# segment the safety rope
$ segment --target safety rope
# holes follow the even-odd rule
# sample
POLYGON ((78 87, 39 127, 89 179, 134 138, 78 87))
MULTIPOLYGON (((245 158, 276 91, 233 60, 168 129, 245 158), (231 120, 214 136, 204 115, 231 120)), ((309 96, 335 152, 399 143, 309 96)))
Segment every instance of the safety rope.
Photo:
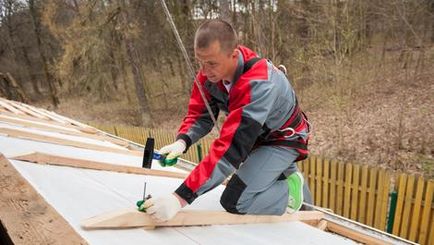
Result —
POLYGON ((220 133, 220 128, 215 117, 203 90, 200 83, 195 77, 195 73, 191 62, 188 56, 187 52, 178 32, 174 22, 165 2, 165 0, 160 0, 162 6, 165 13, 167 19, 169 23, 177 41, 179 47, 182 53, 187 64, 187 65, 190 75, 198 88, 201 96, 204 102, 210 116, 215 126, 218 130, 220 133))

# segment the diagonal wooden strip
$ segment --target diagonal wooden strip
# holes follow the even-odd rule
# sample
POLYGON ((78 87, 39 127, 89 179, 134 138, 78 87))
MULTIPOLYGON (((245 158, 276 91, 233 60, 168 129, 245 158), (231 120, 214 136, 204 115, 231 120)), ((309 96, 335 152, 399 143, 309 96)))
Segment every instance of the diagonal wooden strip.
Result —
POLYGON ((45 115, 55 118, 58 120, 62 120, 66 122, 76 126, 82 129, 84 131, 82 132, 93 133, 97 133, 98 131, 94 128, 87 125, 79 122, 75 120, 65 117, 54 112, 42 109, 39 109, 39 110, 44 112, 45 115))
POLYGON ((83 135, 72 127, 68 127, 65 125, 61 126, 53 124, 49 122, 41 122, 35 121, 28 119, 22 119, 5 115, 0 115, 0 121, 6 123, 13 124, 25 127, 30 127, 34 128, 47 130, 57 132, 68 134, 69 133, 75 133, 75 135, 79 135, 77 134, 83 135))
POLYGON ((25 104, 22 105, 35 113, 47 118, 50 120, 54 121, 58 123, 66 125, 70 123, 65 121, 64 121, 50 115, 42 111, 42 109, 38 108, 36 108, 32 106, 25 104))
POLYGON ((51 206, 37 192, 20 174, 4 156, 0 154, 0 220, 13 244, 88 244, 74 230, 60 214, 51 206))
POLYGON ((4 122, 10 124, 18 125, 24 127, 39 129, 43 129, 44 131, 60 133, 68 135, 84 137, 99 140, 108 141, 115 144, 126 147, 130 144, 126 141, 107 136, 103 135, 98 135, 85 133, 81 131, 80 128, 75 128, 64 126, 55 125, 51 125, 49 122, 45 123, 39 122, 34 122, 30 120, 16 118, 0 114, 0 122, 4 122), (76 130, 80 130, 80 132, 78 131, 76 130))
POLYGON ((327 230, 349 238, 354 240, 363 244, 382 245, 389 244, 393 244, 391 243, 380 239, 358 231, 351 229, 351 228, 330 220, 327 220, 327 230))
POLYGON ((43 142, 70 146, 87 149, 94 150, 110 152, 131 155, 142 156, 144 153, 137 151, 132 151, 125 149, 121 149, 105 146, 87 143, 66 139, 43 135, 30 132, 13 129, 5 128, 0 127, 0 133, 7 135, 11 137, 26 139, 43 142))
POLYGON ((41 119, 45 120, 49 119, 49 118, 45 116, 35 112, 32 110, 27 108, 25 105, 18 102, 16 102, 8 101, 10 105, 11 105, 25 113, 31 116, 41 119))
POLYGON ((48 154, 37 152, 34 152, 22 155, 13 157, 11 159, 30 162, 34 163, 61 166, 80 168, 98 170, 111 171, 123 173, 136 174, 140 174, 154 176, 158 176, 176 178, 184 179, 187 177, 187 173, 182 173, 159 170, 155 170, 129 166, 117 165, 108 163, 65 157, 48 154))
POLYGON ((25 113, 17 109, 11 105, 9 104, 4 100, 0 100, 0 106, 1 106, 5 108, 11 112, 15 114, 25 115, 25 113))
POLYGON ((154 222, 150 215, 146 213, 137 211, 136 209, 126 209, 100 215, 84 220, 80 225, 85 229, 125 228, 142 227, 148 228, 159 227, 190 226, 217 225, 252 224, 253 223, 273 223, 293 221, 306 221, 319 220, 323 218, 324 214, 318 211, 300 211, 293 214, 285 214, 281 216, 261 215, 241 215, 233 214, 223 211, 213 211, 185 210, 181 211, 172 219, 168 221, 160 223, 154 222))

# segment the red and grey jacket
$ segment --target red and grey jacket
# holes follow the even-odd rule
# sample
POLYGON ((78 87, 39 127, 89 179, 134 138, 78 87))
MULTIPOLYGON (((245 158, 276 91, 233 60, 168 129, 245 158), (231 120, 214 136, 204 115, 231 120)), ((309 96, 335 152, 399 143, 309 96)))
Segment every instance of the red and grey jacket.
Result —
MULTIPOLYGON (((216 118, 221 110, 228 115, 222 126, 219 137, 212 144, 208 154, 195 168, 175 192, 189 203, 193 202, 197 197, 219 185, 231 174, 236 170, 254 148, 263 145, 277 145, 296 149, 301 154, 297 160, 305 159, 308 153, 307 146, 309 131, 309 126, 306 118, 299 108, 293 88, 285 75, 278 69, 265 59, 258 59, 256 53, 245 47, 238 46, 240 52, 237 69, 229 93, 221 81, 217 83, 210 82, 200 70, 196 77, 204 91, 213 112, 216 118)), ((194 83, 187 114, 183 120, 176 139, 183 139, 187 144, 187 148, 211 131, 214 125, 200 94, 196 83, 194 83)))

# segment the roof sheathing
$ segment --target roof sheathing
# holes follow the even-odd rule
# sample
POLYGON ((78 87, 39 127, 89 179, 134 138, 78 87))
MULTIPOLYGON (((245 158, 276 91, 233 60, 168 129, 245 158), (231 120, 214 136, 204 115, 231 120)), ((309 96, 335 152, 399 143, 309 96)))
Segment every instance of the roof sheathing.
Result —
MULTIPOLYGON (((199 243, 251 243, 256 244, 268 242, 277 243, 302 243, 321 244, 325 243, 342 244, 353 244, 350 240, 320 230, 300 222, 293 222, 274 224, 227 225, 219 226, 165 228, 152 231, 146 231, 139 229, 112 231, 83 231, 79 225, 81 220, 102 213, 133 206, 142 195, 144 179, 148 182, 148 193, 158 196, 171 193, 183 180, 160 177, 126 174, 92 170, 76 169, 65 167, 45 166, 19 161, 11 160, 14 166, 46 200, 49 204, 55 208, 82 237, 92 244, 102 244, 137 243, 141 241, 149 243, 176 243, 184 241, 188 244, 199 243)), ((36 141, 10 137, 0 136, 0 151, 9 157, 20 154, 36 151, 77 158, 140 167, 142 158, 133 155, 99 151, 36 141)), ((218 200, 224 187, 219 187, 206 195, 200 198, 187 209, 222 210, 218 200)), ((49 136, 66 137, 60 132, 51 132, 49 136)), ((106 146, 106 142, 97 143, 97 139, 94 143, 106 146)), ((23 128, 20 126, 12 126, 9 123, 7 127, 23 128)), ((33 128, 29 130, 44 130, 33 128)), ((78 123, 71 127, 77 127, 78 123)), ((155 168, 160 168, 154 164, 155 168)))

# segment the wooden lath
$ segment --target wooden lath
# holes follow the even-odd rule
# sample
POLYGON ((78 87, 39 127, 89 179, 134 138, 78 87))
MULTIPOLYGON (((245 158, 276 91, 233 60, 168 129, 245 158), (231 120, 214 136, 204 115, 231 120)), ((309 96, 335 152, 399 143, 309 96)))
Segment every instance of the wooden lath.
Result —
POLYGON ((0 114, 0 122, 3 122, 20 126, 25 127, 40 129, 44 130, 44 131, 60 133, 68 135, 85 137, 87 138, 99 140, 106 141, 125 147, 126 147, 130 144, 126 141, 117 139, 107 136, 103 135, 88 134, 78 130, 75 126, 67 127, 69 126, 52 125, 47 122, 47 123, 38 122, 34 122, 30 120, 24 119, 18 119, 13 117, 0 114))
POLYGON ((36 152, 25 154, 13 157, 11 159, 30 162, 39 164, 43 164, 69 167, 99 170, 118 172, 122 173, 135 174, 175 178, 185 179, 188 175, 185 173, 174 172, 159 170, 147 169, 139 167, 126 166, 113 164, 109 163, 86 160, 81 159, 58 156, 44 153, 36 152))
POLYGON ((325 229, 326 230, 336 233, 340 235, 351 239, 358 242, 365 244, 379 245, 392 244, 391 242, 388 242, 382 239, 369 235, 353 229, 344 225, 337 223, 339 222, 334 222, 330 220, 326 220, 325 229))
POLYGON ((24 115, 25 115, 25 113, 18 109, 17 109, 14 107, 8 104, 5 100, 1 99, 0 102, 0 106, 1 106, 11 112, 15 114, 24 115))
POLYGON ((42 120, 48 120, 53 121, 62 125, 72 125, 78 128, 85 133, 89 133, 94 134, 99 131, 89 126, 68 118, 59 115, 53 112, 44 109, 38 108, 22 103, 8 100, 0 98, 0 106, 2 106, 13 113, 17 115, 29 115, 35 118, 42 120))
POLYGON ((4 156, 0 154, 0 185, 2 190, 0 193, 0 219, 13 243, 18 244, 65 244, 65 240, 69 244, 87 244, 59 213, 45 201, 43 197, 27 182, 4 156))
POLYGON ((131 155, 142 156, 144 153, 136 151, 132 151, 125 149, 120 149, 112 147, 104 146, 82 142, 50 136, 43 135, 30 132, 13 129, 5 128, 0 127, 0 133, 8 136, 18 138, 25 139, 42 142, 71 146, 85 149, 103 151, 131 155))
POLYGON ((82 227, 85 229, 123 228, 143 227, 148 228, 163 227, 186 226, 220 225, 248 224, 261 223, 273 223, 295 221, 318 221, 324 217, 323 213, 316 211, 300 211, 293 214, 285 214, 281 216, 261 215, 239 215, 233 214, 223 211, 211 211, 185 210, 181 211, 172 219, 168 221, 160 223, 155 222, 147 213, 137 211, 136 209, 126 209, 124 210, 116 211, 100 215, 87 219, 82 222, 82 227))
POLYGON ((48 120, 50 119, 46 116, 42 115, 41 114, 34 111, 26 107, 25 104, 20 103, 16 102, 13 103, 9 101, 5 102, 8 103, 12 106, 13 106, 19 110, 33 117, 35 117, 44 120, 48 120))

